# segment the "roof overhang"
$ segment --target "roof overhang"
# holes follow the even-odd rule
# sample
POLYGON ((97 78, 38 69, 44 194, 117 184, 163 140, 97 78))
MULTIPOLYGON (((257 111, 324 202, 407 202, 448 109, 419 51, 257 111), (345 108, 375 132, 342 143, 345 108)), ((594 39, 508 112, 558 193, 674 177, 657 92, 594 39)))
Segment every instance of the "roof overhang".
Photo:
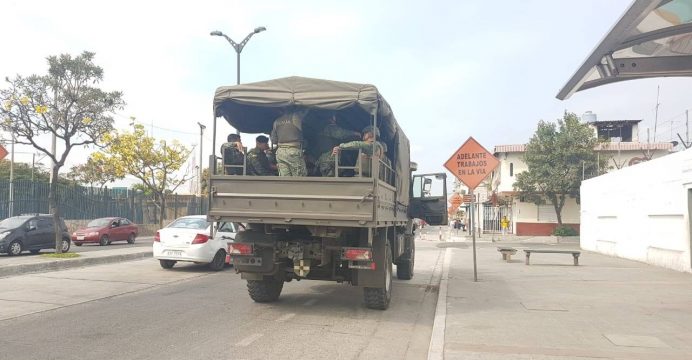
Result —
POLYGON ((673 77, 692 76, 692 0, 635 0, 630 7, 612 28, 560 91, 556 97, 561 100, 567 99, 575 92, 620 81, 659 77, 673 77))

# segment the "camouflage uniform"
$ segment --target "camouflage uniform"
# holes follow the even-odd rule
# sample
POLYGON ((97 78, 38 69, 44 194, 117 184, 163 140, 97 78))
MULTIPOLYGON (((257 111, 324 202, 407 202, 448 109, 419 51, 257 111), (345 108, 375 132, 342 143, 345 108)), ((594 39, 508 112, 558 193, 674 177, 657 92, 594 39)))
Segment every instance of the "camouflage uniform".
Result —
MULTIPOLYGON (((352 141, 338 145, 341 150, 360 150, 365 156, 362 160, 361 168, 363 171, 363 176, 370 176, 371 160, 373 153, 373 142, 367 141, 352 141)), ((329 152, 322 155, 319 160, 321 173, 325 176, 335 176, 335 156, 329 152)), ((385 145, 375 140, 375 151, 380 158, 386 158, 384 154, 385 145)))
POLYGON ((302 132, 302 123, 306 112, 293 109, 278 118, 274 122, 271 137, 272 143, 279 145, 276 154, 277 165, 280 176, 307 176, 307 170, 302 150, 304 143, 302 132))
POLYGON ((333 148, 341 143, 346 141, 358 139, 360 136, 359 132, 350 131, 340 127, 335 124, 328 124, 319 132, 317 140, 317 147, 320 155, 316 164, 322 176, 334 176, 334 156, 331 155, 333 148))
POLYGON ((221 145, 221 152, 223 159, 224 170, 224 174, 229 175, 242 175, 243 171, 242 167, 226 167, 226 165, 244 165, 244 153, 237 148, 242 145, 238 142, 227 142, 221 145))
POLYGON ((247 175, 265 176, 269 176, 276 175, 275 171, 271 167, 271 161, 268 157, 266 153, 261 149, 256 147, 250 150, 247 154, 247 175))

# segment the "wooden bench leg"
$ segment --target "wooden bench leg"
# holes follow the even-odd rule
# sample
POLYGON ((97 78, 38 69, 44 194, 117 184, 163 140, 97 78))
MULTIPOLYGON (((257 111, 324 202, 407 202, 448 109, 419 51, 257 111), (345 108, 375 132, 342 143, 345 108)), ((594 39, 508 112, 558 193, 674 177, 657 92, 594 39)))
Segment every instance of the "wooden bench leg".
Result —
POLYGON ((526 265, 529 265, 530 253, 526 253, 526 257, 525 262, 526 265))
POLYGON ((578 266, 579 264, 578 262, 579 254, 573 254, 574 262, 574 266, 578 266))
POLYGON ((507 254, 506 262, 507 260, 507 262, 511 262, 511 256, 512 256, 511 254, 507 254))
POLYGON ((507 254, 503 253, 502 254, 502 258, 503 260, 507 260, 507 254))

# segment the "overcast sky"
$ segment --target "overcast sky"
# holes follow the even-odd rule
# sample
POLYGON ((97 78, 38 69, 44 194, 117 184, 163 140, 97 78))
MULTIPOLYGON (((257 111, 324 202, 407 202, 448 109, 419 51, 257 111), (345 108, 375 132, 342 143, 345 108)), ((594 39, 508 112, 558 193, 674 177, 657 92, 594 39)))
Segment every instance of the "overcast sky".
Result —
MULTIPOLYGON (((243 52, 241 62, 241 82, 250 82, 294 75, 375 84, 383 94, 412 143, 412 157, 423 171, 442 171, 442 163, 471 135, 491 151, 494 145, 526 143, 540 120, 556 120, 566 110, 581 114, 590 109, 601 119, 643 119, 641 138, 646 139, 646 127, 653 127, 657 85, 661 87, 658 140, 671 140, 671 132, 685 131, 684 110, 692 106, 690 79, 657 79, 624 82, 578 93, 565 102, 554 99, 558 91, 630 4, 630 0, 589 0, 569 1, 539 0, 491 1, 188 1, 183 5, 172 2, 120 1, 116 2, 4 0, 0 17, 1 56, 0 77, 46 72, 46 56, 62 53, 78 54, 85 50, 96 52, 95 62, 105 69, 104 89, 123 91, 128 105, 116 118, 116 128, 126 128, 131 115, 151 129, 157 138, 178 139, 191 147, 199 144, 199 121, 211 127, 213 93, 217 86, 235 84, 236 55, 224 38, 208 36, 211 30, 220 30, 239 42, 256 26, 265 26, 268 30, 253 37, 243 52)), ((85 162, 87 151, 73 154, 69 165, 85 162)), ((220 129, 217 146, 231 129, 225 124, 220 129)), ((30 154, 17 154, 18 160, 31 162, 30 154)), ((211 134, 205 134, 205 150, 210 150, 211 134)), ((251 146, 254 136, 246 135, 243 142, 251 146)), ((32 152, 29 147, 17 151, 32 152)))

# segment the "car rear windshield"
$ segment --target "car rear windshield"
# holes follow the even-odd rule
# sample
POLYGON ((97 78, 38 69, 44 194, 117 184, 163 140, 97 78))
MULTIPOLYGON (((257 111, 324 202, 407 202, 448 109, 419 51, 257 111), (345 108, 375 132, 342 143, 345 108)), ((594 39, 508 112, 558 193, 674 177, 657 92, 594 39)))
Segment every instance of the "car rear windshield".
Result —
POLYGON ((24 224, 28 218, 24 217, 11 217, 0 221, 0 228, 11 229, 16 228, 24 224))
POLYGON ((101 227, 109 225, 112 220, 113 219, 105 218, 100 218, 102 219, 97 219, 93 220, 87 224, 87 227, 101 227))
POLYGON ((170 228, 176 228, 197 229, 206 229, 210 224, 203 218, 180 218, 175 221, 168 226, 170 228))

